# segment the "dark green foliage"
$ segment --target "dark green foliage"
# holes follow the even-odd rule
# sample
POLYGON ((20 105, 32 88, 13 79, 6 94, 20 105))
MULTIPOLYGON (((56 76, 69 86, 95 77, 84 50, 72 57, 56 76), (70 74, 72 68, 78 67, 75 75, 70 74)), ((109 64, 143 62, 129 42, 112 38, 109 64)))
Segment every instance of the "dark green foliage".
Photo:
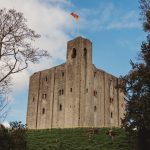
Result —
POLYGON ((142 18, 141 18, 143 21, 143 25, 144 31, 148 31, 149 33, 150 29, 150 0, 140 0, 140 4, 141 14, 142 18))
POLYGON ((0 150, 8 150, 9 148, 9 144, 10 140, 9 131, 6 129, 5 128, 3 125, 0 125, 0 150))
MULTIPOLYGON (((148 35, 147 37, 147 41, 142 43, 141 48, 141 50, 138 56, 138 62, 136 63, 131 62, 132 68, 130 72, 126 76, 122 77, 123 82, 122 87, 128 99, 126 107, 126 113, 125 117, 123 121, 123 125, 128 133, 129 133, 129 137, 133 140, 134 138, 134 149, 139 150, 149 150, 150 148, 150 39, 148 35)), ((150 1, 148 0, 140 0, 141 15, 142 15, 143 20, 144 30, 148 32, 150 31, 150 1)))
POLYGON ((0 128, 0 150, 25 150, 27 149, 26 136, 26 128, 24 127, 27 127, 20 122, 11 122, 10 124, 11 128, 9 129, 7 129, 2 126, 0 128))
POLYGON ((99 131, 94 133, 90 132, 88 128, 77 128, 75 129, 66 129, 38 130, 28 130, 27 135, 27 142, 29 149, 30 150, 132 150, 128 139, 124 130, 118 128, 114 128, 113 131, 115 133, 114 138, 110 137, 108 133, 110 129, 106 128, 96 129, 99 131))
POLYGON ((24 150, 28 149, 26 147, 26 125, 25 125, 20 122, 16 122, 18 121, 14 122, 11 122, 10 125, 12 129, 11 130, 11 138, 10 147, 14 150, 24 150))

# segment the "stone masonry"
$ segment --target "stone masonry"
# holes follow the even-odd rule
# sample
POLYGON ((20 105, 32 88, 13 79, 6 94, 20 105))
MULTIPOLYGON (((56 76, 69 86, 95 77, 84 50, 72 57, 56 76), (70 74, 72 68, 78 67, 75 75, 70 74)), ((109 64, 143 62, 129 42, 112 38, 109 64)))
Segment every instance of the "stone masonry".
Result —
POLYGON ((95 67, 92 63, 92 43, 87 39, 81 37, 77 37, 67 43, 67 59, 66 63, 60 65, 52 68, 34 73, 30 78, 29 91, 28 105, 27 116, 27 124, 28 128, 33 129, 60 128, 90 127, 119 127, 125 111, 125 107, 124 94, 119 90, 121 89, 116 88, 119 83, 119 79, 110 74, 109 74, 102 70, 95 67))

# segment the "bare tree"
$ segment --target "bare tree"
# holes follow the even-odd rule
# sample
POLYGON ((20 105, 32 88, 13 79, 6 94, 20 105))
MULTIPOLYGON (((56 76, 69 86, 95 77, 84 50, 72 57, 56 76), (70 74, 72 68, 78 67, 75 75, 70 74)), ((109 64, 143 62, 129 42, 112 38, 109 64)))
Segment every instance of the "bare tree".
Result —
POLYGON ((10 102, 7 94, 3 94, 5 95, 0 95, 0 124, 4 121, 7 116, 9 110, 9 106, 8 108, 9 104, 8 106, 9 102, 10 102))
MULTIPOLYGON (((26 20, 23 15, 24 14, 16 11, 17 10, 12 9, 8 10, 4 9, 0 9, 0 104, 4 102, 5 95, 9 93, 11 84, 11 76, 16 73, 20 72, 28 67, 29 62, 36 63, 43 57, 49 56, 46 50, 42 50, 33 46, 31 42, 40 37, 40 35, 35 33, 36 32, 29 28, 28 27, 26 23, 26 20)), ((0 115, 1 117, 1 109, 5 109, 2 107, 6 105, 4 105, 0 105, 0 115)))
POLYGON ((9 75, 7 78, 6 78, 1 82, 0 83, 0 123, 4 121, 8 113, 9 107, 8 109, 8 105, 10 101, 9 96, 8 98, 10 91, 11 93, 11 79, 9 75))

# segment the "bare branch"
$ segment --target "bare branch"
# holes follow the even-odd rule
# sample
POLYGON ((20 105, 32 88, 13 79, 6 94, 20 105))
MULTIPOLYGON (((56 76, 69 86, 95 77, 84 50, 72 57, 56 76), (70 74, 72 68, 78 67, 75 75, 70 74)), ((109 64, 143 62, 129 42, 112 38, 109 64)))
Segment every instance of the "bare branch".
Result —
MULTIPOLYGON (((44 57, 48 57, 49 55, 46 50, 43 50, 32 46, 32 42, 36 39, 40 37, 40 35, 35 33, 35 31, 27 27, 26 20, 23 15, 23 14, 13 9, 8 10, 4 9, 0 9, 0 95, 3 99, 5 94, 10 92, 11 82, 11 75, 12 75, 21 71, 27 68, 28 68, 29 61, 30 62, 34 63, 38 63, 41 58, 44 57)), ((0 111, 4 109, 5 109, 5 105, 1 106, 0 107, 0 111)), ((0 98, 0 102, 2 101, 0 98)))

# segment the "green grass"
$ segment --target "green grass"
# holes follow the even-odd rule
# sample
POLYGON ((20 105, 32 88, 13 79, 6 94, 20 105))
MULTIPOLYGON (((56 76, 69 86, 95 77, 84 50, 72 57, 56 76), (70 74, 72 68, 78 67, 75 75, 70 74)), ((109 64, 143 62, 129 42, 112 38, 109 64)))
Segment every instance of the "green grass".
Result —
POLYGON ((130 144, 128 140, 127 136, 124 130, 119 128, 114 128, 113 131, 114 131, 116 135, 114 137, 112 141, 112 138, 106 133, 110 130, 107 128, 102 128, 98 129, 98 133, 96 134, 92 134, 88 133, 89 129, 85 128, 77 128, 75 129, 61 129, 33 130, 29 130, 27 133, 27 141, 29 149, 30 150, 130 150, 131 145, 130 144))

